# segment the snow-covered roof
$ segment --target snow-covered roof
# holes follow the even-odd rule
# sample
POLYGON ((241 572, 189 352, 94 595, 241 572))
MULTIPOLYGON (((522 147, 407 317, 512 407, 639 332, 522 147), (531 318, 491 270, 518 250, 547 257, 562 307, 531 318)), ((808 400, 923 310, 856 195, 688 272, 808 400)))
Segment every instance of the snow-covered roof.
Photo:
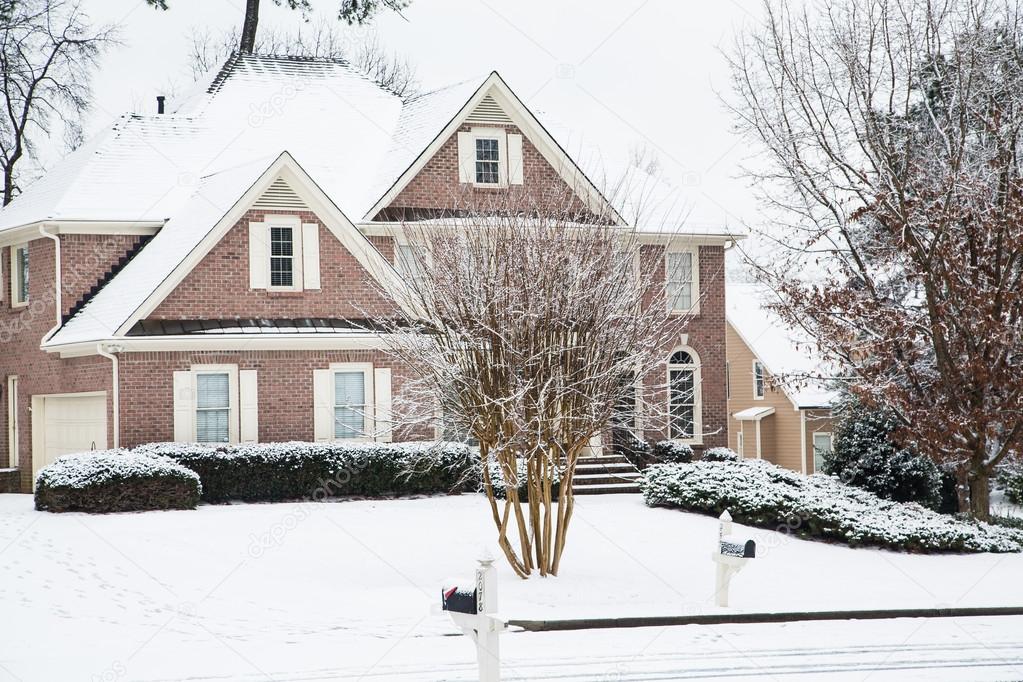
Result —
POLYGON ((768 406, 756 406, 733 413, 733 417, 740 421, 758 421, 775 413, 775 408, 768 406))
POLYGON ((777 314, 765 306, 776 296, 769 288, 758 284, 729 282, 726 286, 726 317, 728 322, 763 364, 798 408, 829 407, 838 394, 824 383, 823 379, 834 375, 834 369, 819 352, 812 340, 805 332, 787 327, 777 314))

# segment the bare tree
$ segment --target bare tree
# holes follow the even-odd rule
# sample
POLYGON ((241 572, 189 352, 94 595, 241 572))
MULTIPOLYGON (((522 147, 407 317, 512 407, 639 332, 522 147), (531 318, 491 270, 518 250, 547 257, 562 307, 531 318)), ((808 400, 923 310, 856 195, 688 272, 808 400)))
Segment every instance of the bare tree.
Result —
POLYGON ((389 352, 414 372, 415 379, 401 389, 400 419, 414 422, 416 414, 427 421, 439 418, 445 427, 473 436, 479 443, 484 486, 501 549, 518 576, 558 574, 573 513, 573 479, 577 461, 594 438, 610 426, 615 416, 634 409, 634 382, 665 362, 664 349, 676 342, 688 318, 668 314, 658 262, 641 262, 639 241, 633 229, 620 226, 613 212, 589 213, 572 193, 509 191, 500 194, 463 196, 442 222, 407 222, 402 227, 408 246, 402 255, 409 287, 398 297, 403 313, 380 324, 389 332, 389 352), (503 499, 495 492, 495 472, 507 483, 503 499))
MULTIPOLYGON (((371 22, 378 12, 385 9, 399 13, 410 5, 411 0, 341 0, 337 17, 349 25, 363 25, 371 22)), ((252 54, 257 48, 257 31, 259 19, 260 0, 247 0, 240 35, 237 45, 238 51, 244 54, 252 54)), ((299 10, 306 18, 312 10, 311 0, 273 0, 277 6, 284 6, 294 10, 299 10)), ((150 6, 164 10, 169 9, 169 0, 145 0, 150 6)))
MULTIPOLYGON (((414 68, 407 60, 386 51, 375 35, 349 35, 335 24, 322 21, 294 31, 269 30, 262 32, 253 49, 257 53, 344 60, 383 88, 404 99, 416 95, 419 87, 414 68)), ((197 78, 222 64, 236 49, 238 39, 236 30, 218 36, 200 28, 193 32, 190 60, 193 76, 197 78)))
POLYGON ((63 123, 67 142, 74 147, 81 139, 80 122, 89 105, 91 75, 104 48, 115 42, 115 30, 111 27, 94 28, 77 3, 60 0, 23 0, 6 6, 7 19, 0 26, 0 77, 2 81, 3 111, 0 117, 0 161, 3 171, 2 205, 8 205, 18 193, 21 163, 33 152, 36 138, 51 134, 54 122, 63 123))
POLYGON ((764 152, 751 171, 779 223, 774 258, 760 264, 760 275, 777 289, 779 310, 791 324, 806 327, 823 350, 842 361, 851 375, 852 390, 869 404, 894 407, 902 420, 901 440, 953 468, 959 480, 960 508, 983 520, 989 517, 989 480, 995 466, 1023 444, 1023 302, 1023 186, 1018 161, 1023 126, 1023 26, 1017 0, 967 0, 936 4, 923 0, 831 0, 798 8, 782 0, 764 4, 765 22, 740 39, 731 61, 737 98, 733 108, 741 130, 764 152))

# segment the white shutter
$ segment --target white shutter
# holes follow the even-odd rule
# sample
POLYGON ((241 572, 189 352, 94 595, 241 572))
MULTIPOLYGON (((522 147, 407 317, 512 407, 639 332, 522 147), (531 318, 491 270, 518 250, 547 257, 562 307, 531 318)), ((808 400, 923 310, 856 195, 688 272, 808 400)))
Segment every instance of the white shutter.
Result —
POLYGON ((173 404, 174 426, 174 440, 178 442, 192 442, 195 438, 194 434, 195 402, 193 379, 193 374, 189 371, 174 371, 173 376, 173 404))
POLYGON ((519 185, 523 184, 522 136, 518 134, 508 134, 507 139, 508 184, 519 185))
POLYGON ((265 223, 249 223, 249 273, 251 289, 267 289, 268 258, 267 235, 265 223))
POLYGON ((322 370, 314 370, 313 375, 314 409, 314 440, 318 442, 333 440, 334 436, 334 405, 333 372, 327 368, 322 370))
POLYGON ((318 237, 319 233, 319 225, 315 224, 302 224, 303 289, 320 290, 320 258, 318 237))
POLYGON ((239 370, 240 442, 245 443, 258 443, 258 372, 254 370, 239 370))
POLYGON ((376 440, 383 442, 391 442, 392 438, 391 393, 391 368, 374 368, 374 375, 375 407, 374 412, 376 429, 375 434, 376 440))
POLYGON ((470 132, 458 132, 457 137, 458 150, 459 180, 460 183, 472 183, 475 178, 475 159, 476 155, 474 139, 470 132))

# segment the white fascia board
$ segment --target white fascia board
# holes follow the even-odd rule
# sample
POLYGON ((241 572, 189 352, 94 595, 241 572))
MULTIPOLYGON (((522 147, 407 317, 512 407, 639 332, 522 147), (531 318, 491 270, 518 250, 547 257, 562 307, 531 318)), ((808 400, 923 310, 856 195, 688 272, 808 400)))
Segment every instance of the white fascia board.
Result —
POLYGON ((746 235, 735 235, 724 233, 719 234, 675 232, 671 233, 646 232, 636 231, 635 234, 638 242, 645 245, 671 245, 675 243, 690 245, 729 246, 737 240, 744 239, 746 235))
POLYGON ((22 243, 39 237, 39 228, 44 226, 48 233, 58 235, 76 234, 121 235, 143 236, 156 234, 163 225, 163 221, 90 221, 86 220, 66 221, 51 221, 47 220, 29 223, 16 227, 3 230, 0 234, 0 248, 22 243))
POLYGON ((61 358, 89 356, 97 354, 97 345, 114 345, 120 348, 119 353, 212 351, 235 352, 281 350, 305 351, 340 350, 385 350, 392 347, 394 339, 385 334, 318 334, 221 334, 138 337, 120 337, 103 340, 53 346, 43 346, 42 350, 51 353, 59 353, 61 358))

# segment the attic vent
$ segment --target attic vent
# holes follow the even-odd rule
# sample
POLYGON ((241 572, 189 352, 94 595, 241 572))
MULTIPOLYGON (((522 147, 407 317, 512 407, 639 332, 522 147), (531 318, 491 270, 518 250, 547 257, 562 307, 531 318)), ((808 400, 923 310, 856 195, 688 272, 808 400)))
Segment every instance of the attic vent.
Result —
POLYGON ((476 122, 506 124, 513 123, 510 118, 493 98, 493 97, 487 94, 467 118, 468 121, 476 122))
POLYGON ((253 205, 253 208, 260 209, 272 209, 276 208, 297 209, 306 209, 306 205, 302 200, 287 183, 284 179, 278 178, 272 184, 259 198, 253 205))

